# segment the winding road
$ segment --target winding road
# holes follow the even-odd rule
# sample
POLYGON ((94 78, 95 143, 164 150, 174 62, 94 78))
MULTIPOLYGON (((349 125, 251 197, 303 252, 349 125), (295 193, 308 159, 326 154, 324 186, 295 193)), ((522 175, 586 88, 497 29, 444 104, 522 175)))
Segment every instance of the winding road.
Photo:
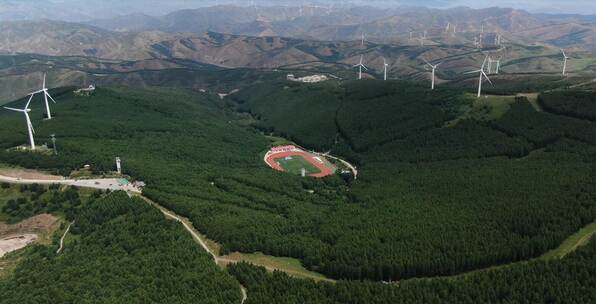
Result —
MULTIPOLYGON (((180 222, 183 226, 191 235, 194 240, 207 252, 212 256, 218 266, 222 261, 212 249, 208 247, 202 236, 192 225, 190 221, 161 206, 142 195, 142 190, 123 180, 119 179, 90 179, 86 180, 64 179, 27 179, 0 175, 0 182, 16 184, 31 184, 50 185, 55 184, 105 190, 124 191, 131 196, 133 195, 141 198, 152 206, 158 208, 166 217, 180 222)), ((60 246, 56 253, 60 253, 64 247, 64 240, 66 235, 69 231, 74 221, 69 224, 69 225, 60 240, 60 246)), ((247 300, 247 291, 245 287, 240 285, 241 296, 241 304, 247 300)), ((224 263, 230 262, 225 259, 224 263)))
MULTIPOLYGON (((238 261, 219 257, 217 252, 208 246, 206 238, 197 231, 189 220, 180 216, 146 197, 142 195, 142 191, 129 184, 125 184, 116 179, 71 180, 64 179, 60 180, 24 179, 0 175, 0 182, 4 182, 18 184, 41 184, 45 185, 54 184, 58 184, 98 189, 120 190, 125 191, 131 196, 136 196, 142 199, 152 206, 159 209, 166 217, 181 223, 185 229, 202 248, 211 255, 215 263, 221 267, 231 263, 235 263, 238 261)), ((589 237, 596 235, 596 221, 583 228, 577 233, 567 238, 555 252, 564 251, 559 257, 561 257, 583 245, 589 237), (568 249, 562 251, 563 246, 568 249), (582 237, 577 237, 578 233, 582 237)), ((506 267, 513 264, 528 262, 526 260, 517 262, 489 267, 484 269, 479 269, 452 276, 450 277, 461 277, 475 272, 484 271, 506 267)), ((244 286, 240 285, 241 296, 241 304, 247 300, 247 290, 244 286)), ((63 248, 64 239, 70 228, 74 222, 70 223, 60 241, 60 247, 57 252, 58 254, 63 248)), ((545 253, 540 259, 550 258, 551 253, 545 253)), ((334 158, 327 154, 316 153, 316 154, 334 158)), ((278 270, 270 267, 266 267, 269 271, 278 270)), ((353 169, 356 177, 357 170, 345 162, 353 169)))

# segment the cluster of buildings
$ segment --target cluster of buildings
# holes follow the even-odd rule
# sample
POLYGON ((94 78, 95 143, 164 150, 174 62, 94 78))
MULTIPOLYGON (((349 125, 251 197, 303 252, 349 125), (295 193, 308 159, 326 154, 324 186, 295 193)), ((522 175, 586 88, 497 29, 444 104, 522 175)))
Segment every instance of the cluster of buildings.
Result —
POLYGON ((325 75, 314 75, 306 76, 298 78, 295 77, 294 74, 288 74, 287 76, 287 80, 291 81, 309 83, 316 83, 325 81, 330 80, 328 79, 330 78, 325 75))
POLYGON ((302 150, 298 149, 293 145, 287 145, 285 146, 280 146, 271 148, 270 151, 272 153, 278 153, 296 151, 300 151, 302 150))
POLYGON ((89 87, 85 88, 78 89, 74 91, 74 94, 77 96, 89 96, 93 94, 95 90, 96 89, 94 85, 89 85, 89 87))

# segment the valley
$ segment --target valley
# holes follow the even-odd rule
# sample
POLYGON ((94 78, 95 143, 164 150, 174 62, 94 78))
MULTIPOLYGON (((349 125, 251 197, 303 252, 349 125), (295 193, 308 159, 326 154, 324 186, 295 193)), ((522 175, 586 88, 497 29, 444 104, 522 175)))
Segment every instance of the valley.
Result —
POLYGON ((528 303, 596 303, 596 132, 594 16, 544 14, 509 8, 430 8, 395 6, 254 6, 219 5, 171 12, 164 10, 160 16, 113 14, 55 20, 1 17, 14 6, 0 6, 0 188, 0 303, 239 303, 243 304, 528 303))

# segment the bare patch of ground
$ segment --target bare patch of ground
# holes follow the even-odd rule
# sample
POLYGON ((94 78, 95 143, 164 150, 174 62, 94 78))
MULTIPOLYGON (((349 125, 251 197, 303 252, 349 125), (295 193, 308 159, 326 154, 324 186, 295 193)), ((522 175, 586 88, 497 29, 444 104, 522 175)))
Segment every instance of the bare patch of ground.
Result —
POLYGON ((24 169, 20 168, 0 167, 0 175, 16 178, 27 179, 53 180, 60 180, 64 179, 63 177, 50 174, 34 170, 24 169))
POLYGON ((235 252, 228 255, 219 257, 218 262, 222 267, 240 262, 247 262, 251 264, 264 267, 269 271, 282 271, 289 275, 297 278, 310 279, 317 281, 335 282, 334 280, 327 278, 323 275, 306 269, 299 260, 293 258, 269 256, 258 252, 256 253, 243 253, 235 252))
POLYGON ((15 236, 29 234, 35 234, 38 236, 37 241, 41 243, 47 244, 51 243, 51 234, 59 228, 60 224, 60 220, 59 218, 49 214, 40 214, 22 221, 18 223, 11 225, 1 222, 0 223, 0 240, 15 236))
POLYGON ((23 248, 37 240, 38 236, 35 234, 20 234, 22 235, 17 235, 4 238, 5 239, 0 239, 0 258, 9 253, 23 248))

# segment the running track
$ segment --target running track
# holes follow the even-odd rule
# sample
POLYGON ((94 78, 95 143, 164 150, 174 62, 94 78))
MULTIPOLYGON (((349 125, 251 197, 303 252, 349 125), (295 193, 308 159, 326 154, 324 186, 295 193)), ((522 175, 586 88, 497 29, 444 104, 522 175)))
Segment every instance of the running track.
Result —
POLYGON ((287 151, 289 152, 270 153, 269 151, 265 157, 265 162, 272 168, 279 171, 285 171, 274 159, 283 158, 289 156, 301 156, 316 167, 322 172, 308 175, 316 178, 317 177, 324 177, 335 173, 332 171, 317 160, 309 153, 302 151, 287 151))

